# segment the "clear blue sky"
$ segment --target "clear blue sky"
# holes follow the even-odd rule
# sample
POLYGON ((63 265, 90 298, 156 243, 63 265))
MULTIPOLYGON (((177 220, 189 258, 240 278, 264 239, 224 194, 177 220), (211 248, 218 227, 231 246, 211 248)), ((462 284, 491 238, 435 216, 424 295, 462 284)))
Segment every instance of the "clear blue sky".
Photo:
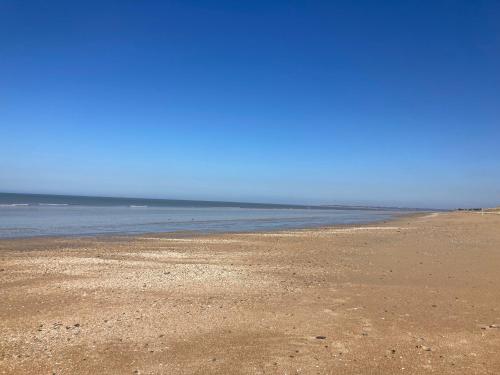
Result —
POLYGON ((351 203, 446 207, 500 205, 500 2, 496 1, 185 1, 1 1, 0 6, 0 191, 303 203, 351 203))

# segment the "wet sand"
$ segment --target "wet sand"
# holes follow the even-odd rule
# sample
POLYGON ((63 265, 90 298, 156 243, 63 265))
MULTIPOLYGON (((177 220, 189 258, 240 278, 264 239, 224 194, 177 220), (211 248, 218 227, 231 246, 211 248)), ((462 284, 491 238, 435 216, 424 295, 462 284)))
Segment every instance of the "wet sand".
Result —
POLYGON ((132 237, 57 238, 0 240, 0 374, 440 374, 499 374, 500 368, 500 215, 493 213, 457 212, 425 215, 369 225, 267 233, 209 235, 191 237, 179 235, 148 235, 132 237))

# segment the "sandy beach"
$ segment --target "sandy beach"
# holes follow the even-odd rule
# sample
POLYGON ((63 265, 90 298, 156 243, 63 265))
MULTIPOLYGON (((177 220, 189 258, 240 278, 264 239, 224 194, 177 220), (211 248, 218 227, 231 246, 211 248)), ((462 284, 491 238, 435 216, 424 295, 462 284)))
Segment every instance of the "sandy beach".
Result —
POLYGON ((160 234, 131 237, 42 238, 0 240, 0 374, 436 374, 500 374, 500 215, 494 213, 454 212, 414 216, 375 224, 265 233, 209 235, 160 234))

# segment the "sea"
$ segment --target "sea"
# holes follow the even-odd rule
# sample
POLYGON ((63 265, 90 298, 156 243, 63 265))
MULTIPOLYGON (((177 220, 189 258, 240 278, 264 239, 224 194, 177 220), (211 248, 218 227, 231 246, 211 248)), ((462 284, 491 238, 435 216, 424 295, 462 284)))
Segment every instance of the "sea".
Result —
POLYGON ((342 224, 356 224, 387 220, 415 210, 409 209, 373 207, 331 206, 315 206, 230 202, 159 199, 99 197, 60 195, 0 193, 0 238, 16 238, 40 236, 76 236, 111 235, 128 235, 161 232, 185 232, 208 233, 266 231, 319 227, 342 224))

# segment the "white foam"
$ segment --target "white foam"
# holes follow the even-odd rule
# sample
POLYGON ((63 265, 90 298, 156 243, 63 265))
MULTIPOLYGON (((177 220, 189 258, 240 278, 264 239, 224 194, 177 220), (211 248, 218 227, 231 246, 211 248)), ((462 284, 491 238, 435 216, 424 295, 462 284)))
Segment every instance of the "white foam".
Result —
POLYGON ((8 207, 25 206, 29 206, 29 204, 27 203, 19 203, 15 204, 0 204, 0 207, 8 207))

